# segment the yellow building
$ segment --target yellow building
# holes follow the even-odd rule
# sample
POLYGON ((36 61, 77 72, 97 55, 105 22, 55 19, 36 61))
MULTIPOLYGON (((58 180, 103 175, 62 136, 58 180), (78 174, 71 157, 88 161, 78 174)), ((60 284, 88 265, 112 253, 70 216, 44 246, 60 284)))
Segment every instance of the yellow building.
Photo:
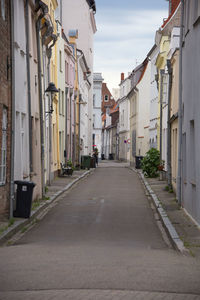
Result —
POLYGON ((161 159, 165 161, 165 168, 166 170, 167 162, 167 116, 168 108, 167 110, 168 96, 168 74, 166 71, 166 67, 167 57, 169 50, 170 44, 170 40, 168 36, 162 35, 160 41, 160 50, 158 56, 157 55, 156 65, 158 72, 158 91, 159 89, 158 98, 158 111, 157 136, 158 138, 157 143, 157 147, 161 154, 161 159))
MULTIPOLYGON (((41 21, 41 48, 42 64, 43 68, 42 72, 43 78, 43 87, 47 88, 50 82, 53 82, 57 87, 57 54, 56 49, 57 33, 57 29, 55 19, 55 11, 58 5, 57 0, 45 0, 41 1, 49 8, 45 10, 45 13, 41 21)), ((52 180, 57 172, 59 164, 58 133, 58 97, 56 93, 51 100, 50 95, 46 95, 44 98, 43 108, 44 114, 43 118, 44 122, 44 180, 43 181, 50 184, 52 180)))
POLYGON ((75 63, 75 74, 74 91, 75 111, 75 118, 74 122, 75 126, 74 131, 74 148, 73 163, 76 164, 74 165, 79 164, 79 157, 80 145, 79 141, 80 137, 80 132, 79 128, 80 124, 80 114, 79 95, 79 89, 78 74, 77 55, 77 48, 76 41, 78 38, 78 31, 71 30, 69 34, 69 41, 71 45, 72 45, 74 49, 75 63))

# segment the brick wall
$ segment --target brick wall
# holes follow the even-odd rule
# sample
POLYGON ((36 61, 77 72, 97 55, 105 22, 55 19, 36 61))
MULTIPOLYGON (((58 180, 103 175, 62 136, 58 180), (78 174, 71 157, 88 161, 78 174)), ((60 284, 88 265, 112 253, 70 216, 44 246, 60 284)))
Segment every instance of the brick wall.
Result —
POLYGON ((113 113, 112 114, 112 123, 111 123, 114 127, 116 125, 119 119, 119 110, 113 113))
POLYGON ((106 83, 102 83, 102 112, 103 114, 106 113, 106 108, 109 108, 107 107, 111 108, 115 105, 115 101, 113 97, 108 88, 106 83), (105 95, 108 95, 108 101, 105 102, 104 99, 105 99, 105 95))
POLYGON ((11 37, 10 30, 11 32, 10 19, 10 0, 6 0, 5 3, 5 20, 3 19, 1 9, 0 12, 0 58, 1 56, 0 63, 0 161, 1 163, 2 133, 2 120, 3 108, 7 109, 8 116, 7 123, 7 150, 6 171, 6 181, 5 185, 0 185, 0 218, 8 213, 9 209, 10 173, 10 161, 11 151, 10 153, 11 145, 11 86, 11 37))

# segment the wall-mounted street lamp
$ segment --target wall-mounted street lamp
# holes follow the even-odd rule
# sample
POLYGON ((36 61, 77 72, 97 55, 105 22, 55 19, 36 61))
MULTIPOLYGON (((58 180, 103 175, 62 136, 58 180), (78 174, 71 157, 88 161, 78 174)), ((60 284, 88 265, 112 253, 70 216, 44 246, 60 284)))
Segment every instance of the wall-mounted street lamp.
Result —
POLYGON ((50 99, 49 111, 45 113, 49 113, 52 114, 54 110, 53 109, 53 98, 56 92, 57 94, 59 91, 56 87, 54 83, 52 82, 50 82, 49 85, 45 91, 45 93, 49 93, 50 99))

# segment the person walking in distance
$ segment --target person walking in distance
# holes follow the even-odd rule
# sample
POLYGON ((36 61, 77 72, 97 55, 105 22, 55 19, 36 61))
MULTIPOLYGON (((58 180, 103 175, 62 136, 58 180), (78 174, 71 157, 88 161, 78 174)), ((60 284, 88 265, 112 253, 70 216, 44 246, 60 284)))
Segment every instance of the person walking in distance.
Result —
POLYGON ((94 148, 93 156, 95 159, 96 164, 98 167, 98 149, 96 148, 94 148))

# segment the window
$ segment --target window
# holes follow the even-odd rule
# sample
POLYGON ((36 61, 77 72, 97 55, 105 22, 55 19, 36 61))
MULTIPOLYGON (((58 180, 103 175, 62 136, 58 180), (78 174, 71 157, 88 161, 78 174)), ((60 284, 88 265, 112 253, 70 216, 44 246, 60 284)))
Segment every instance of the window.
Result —
POLYGON ((59 88, 59 100, 58 98, 59 104, 59 114, 63 113, 62 112, 62 110, 61 103, 62 105, 61 100, 61 91, 59 88))
POLYGON ((109 101, 109 96, 107 95, 104 96, 104 101, 107 102, 109 101))
POLYGON ((64 115, 64 91, 62 91, 62 115, 64 115))
POLYGON ((2 136, 1 153, 0 171, 0 185, 1 185, 5 184, 6 180, 6 163, 7 145, 7 109, 5 108, 3 109, 2 124, 2 136))
POLYGON ((5 0, 1 0, 1 15, 4 21, 5 21, 5 0))
POLYGON ((195 163, 196 159, 195 146, 196 146, 195 139, 195 124, 194 120, 191 120, 190 123, 190 147, 191 145, 190 152, 190 179, 195 182, 196 178, 196 168, 195 163))
POLYGON ((183 166, 183 178, 185 184, 187 180, 187 160, 186 145, 186 133, 184 133, 183 136, 183 163, 184 161, 183 166))
POLYGON ((59 64, 60 72, 62 72, 62 53, 63 52, 59 51, 59 64))
POLYGON ((93 128, 95 128, 95 114, 93 114, 93 128))
POLYGON ((36 34, 35 23, 34 14, 31 15, 32 27, 32 31, 31 29, 32 33, 32 41, 33 53, 34 59, 37 59, 37 47, 36 34))
POLYGON ((69 83, 69 65, 67 61, 66 60, 65 66, 66 70, 65 71, 65 81, 68 85, 69 83))
POLYGON ((27 171, 26 158, 25 160, 27 152, 26 141, 26 115, 22 113, 21 116, 21 150, 22 164, 22 168, 24 176, 26 173, 27 175, 27 171))
POLYGON ((93 94, 93 107, 95 107, 95 94, 93 94))

